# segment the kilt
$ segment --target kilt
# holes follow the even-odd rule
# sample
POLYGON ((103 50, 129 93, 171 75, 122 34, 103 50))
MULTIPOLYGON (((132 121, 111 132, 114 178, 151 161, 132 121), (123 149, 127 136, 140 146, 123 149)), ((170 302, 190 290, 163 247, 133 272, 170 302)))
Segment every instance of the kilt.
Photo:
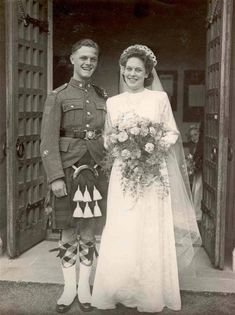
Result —
MULTIPOLYGON (((73 179, 74 170, 72 166, 64 169, 65 177, 64 179, 66 184, 67 192, 67 196, 59 198, 52 194, 52 210, 53 208, 52 217, 53 217, 52 224, 53 229, 67 229, 72 227, 76 227, 80 220, 88 220, 85 218, 74 218, 73 213, 76 207, 77 203, 73 201, 74 196, 79 184, 82 194, 85 190, 85 185, 87 188, 92 198, 93 196, 93 190, 94 184, 102 196, 102 199, 97 201, 102 213, 102 217, 93 217, 98 222, 95 224, 96 230, 96 234, 101 234, 104 223, 105 223, 106 213, 107 196, 108 182, 107 177, 99 166, 96 168, 98 173, 98 177, 94 176, 91 171, 87 170, 82 170, 80 174, 77 178, 73 179)), ((77 168, 82 165, 87 165, 93 168, 94 165, 96 164, 88 151, 79 161, 74 164, 77 168)), ((96 202, 89 202, 89 205, 92 211, 96 202)), ((81 209, 84 210, 86 204, 82 202, 80 204, 81 209)))

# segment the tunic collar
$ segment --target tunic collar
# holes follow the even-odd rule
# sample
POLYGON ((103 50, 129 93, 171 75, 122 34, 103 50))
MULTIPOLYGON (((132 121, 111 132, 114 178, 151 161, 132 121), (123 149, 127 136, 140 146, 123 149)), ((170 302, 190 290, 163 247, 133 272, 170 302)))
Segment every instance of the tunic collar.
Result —
POLYGON ((73 78, 71 78, 69 84, 75 87, 82 89, 89 89, 91 87, 91 83, 89 82, 82 82, 77 80, 73 78))

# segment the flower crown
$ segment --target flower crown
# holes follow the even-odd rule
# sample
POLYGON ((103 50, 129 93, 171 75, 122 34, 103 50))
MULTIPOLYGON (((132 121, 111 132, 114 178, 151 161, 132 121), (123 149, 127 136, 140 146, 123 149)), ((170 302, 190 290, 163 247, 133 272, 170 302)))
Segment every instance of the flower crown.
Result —
POLYGON ((140 50, 138 51, 144 52, 147 57, 151 59, 154 65, 154 68, 157 64, 157 59, 155 55, 151 49, 144 45, 141 45, 138 44, 130 46, 124 50, 121 56, 121 58, 125 56, 125 55, 129 53, 130 50, 135 49, 140 50))

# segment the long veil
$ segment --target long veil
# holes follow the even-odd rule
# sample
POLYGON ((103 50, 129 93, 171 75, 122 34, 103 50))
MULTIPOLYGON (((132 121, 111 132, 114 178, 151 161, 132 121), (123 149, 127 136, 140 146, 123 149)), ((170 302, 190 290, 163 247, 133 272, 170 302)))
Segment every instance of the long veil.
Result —
MULTIPOLYGON (((189 180, 181 136, 179 136, 175 144, 170 147, 167 161, 167 165, 169 177, 171 200, 173 217, 177 259, 179 272, 184 271, 187 266, 191 263, 196 251, 201 245, 201 238, 196 219, 196 217, 192 200, 192 196, 190 187, 189 180)), ((155 69, 152 70, 153 79, 152 85, 146 88, 157 91, 164 91, 162 85, 155 69)), ((125 82, 121 73, 120 72, 119 94, 128 90, 125 82)))

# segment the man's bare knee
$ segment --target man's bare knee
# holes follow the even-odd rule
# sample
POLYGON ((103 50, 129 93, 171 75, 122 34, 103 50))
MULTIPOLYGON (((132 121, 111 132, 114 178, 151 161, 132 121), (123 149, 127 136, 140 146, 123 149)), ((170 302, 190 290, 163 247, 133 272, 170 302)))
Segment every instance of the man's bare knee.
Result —
POLYGON ((70 228, 62 230, 62 236, 61 240, 64 242, 72 242, 77 240, 77 228, 70 228))

